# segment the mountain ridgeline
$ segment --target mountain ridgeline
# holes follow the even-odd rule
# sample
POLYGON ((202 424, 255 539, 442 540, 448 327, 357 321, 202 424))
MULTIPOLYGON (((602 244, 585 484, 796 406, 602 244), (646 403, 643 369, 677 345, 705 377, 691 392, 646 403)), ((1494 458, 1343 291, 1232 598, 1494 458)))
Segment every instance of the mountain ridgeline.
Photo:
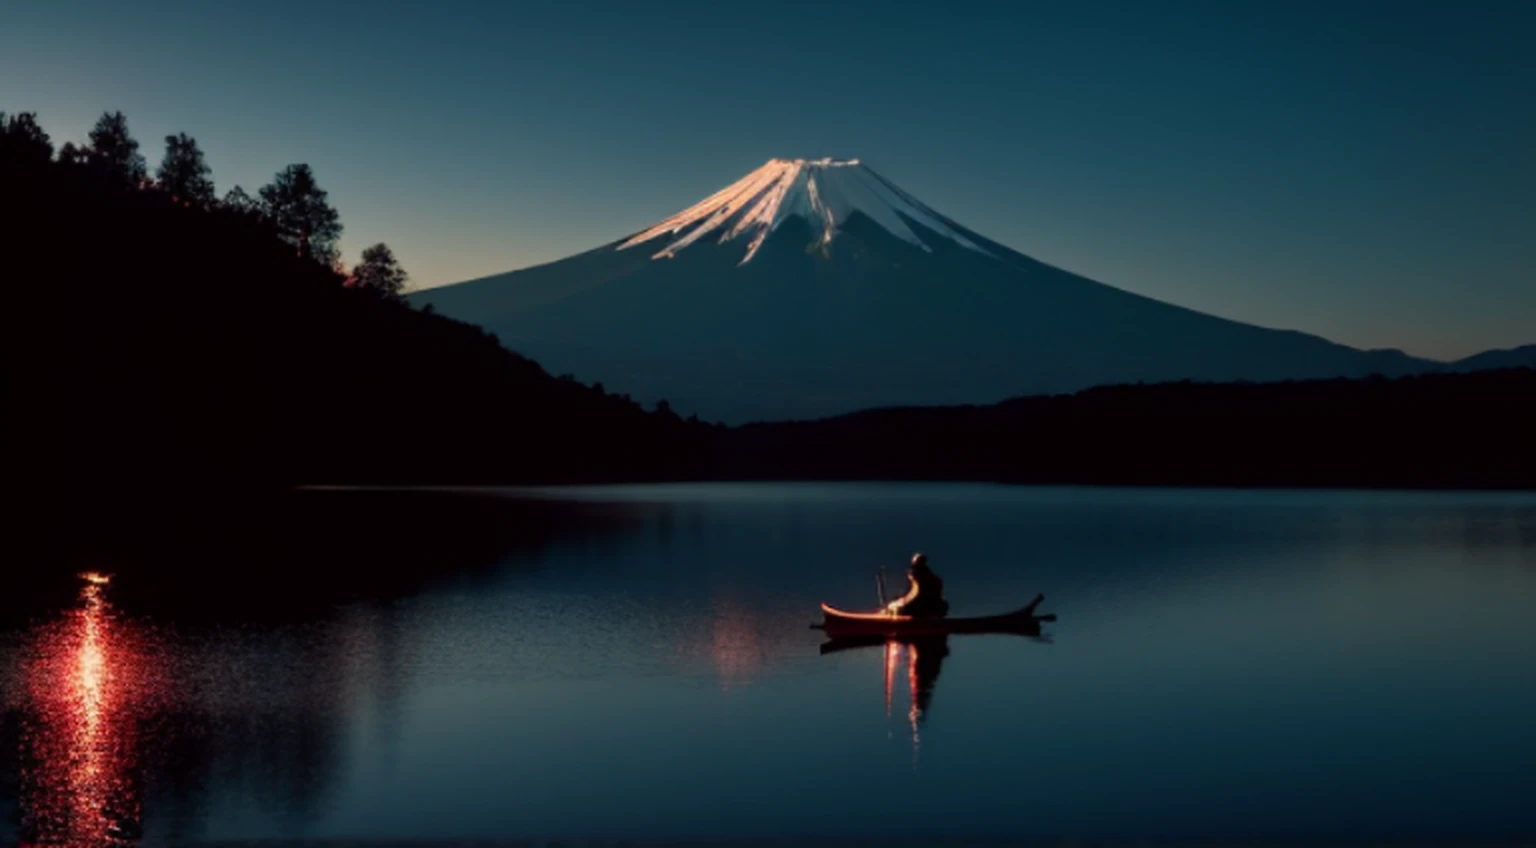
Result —
POLYGON ((726 478, 796 480, 927 480, 1100 485, 1536 489, 1536 406, 1536 368, 1509 369, 1403 377, 1250 383, 1176 383, 1098 387, 1070 395, 1017 398, 996 405, 872 410, 818 421, 753 424, 718 433, 712 473, 726 478))
POLYGON ((1299 332, 1265 329, 1200 313, 1114 288, 1045 264, 984 237, 928 207, 858 160, 773 160, 717 194, 629 238, 546 265, 416 293, 412 300, 483 326, 550 368, 607 383, 644 401, 660 397, 709 419, 731 423, 818 418, 876 407, 990 403, 1023 395, 1064 393, 1104 384, 1175 381, 1273 380, 1406 375, 1438 370, 1442 365, 1395 351, 1362 351, 1299 332))

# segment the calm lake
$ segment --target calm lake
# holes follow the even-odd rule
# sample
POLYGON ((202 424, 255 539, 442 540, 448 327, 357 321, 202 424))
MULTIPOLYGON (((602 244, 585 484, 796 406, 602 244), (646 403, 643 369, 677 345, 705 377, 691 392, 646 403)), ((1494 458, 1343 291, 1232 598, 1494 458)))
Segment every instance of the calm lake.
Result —
POLYGON ((198 578, 102 559, 84 564, 65 592, 8 603, 0 628, 0 842, 128 839, 827 836, 1535 836, 1536 820, 1536 495, 1155 490, 851 484, 646 486, 481 493, 304 492, 280 554, 209 556, 198 578), (880 565, 898 587, 907 557, 921 549, 944 580, 954 616, 1006 612, 1043 592, 1041 611, 1060 616, 1039 637, 980 635, 822 653, 818 603, 873 607, 880 565))

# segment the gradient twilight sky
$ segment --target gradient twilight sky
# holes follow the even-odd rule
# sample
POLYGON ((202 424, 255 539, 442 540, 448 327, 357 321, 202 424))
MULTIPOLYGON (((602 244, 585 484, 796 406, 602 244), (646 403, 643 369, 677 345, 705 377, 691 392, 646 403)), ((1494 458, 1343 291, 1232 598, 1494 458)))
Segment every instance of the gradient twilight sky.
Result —
POLYGON ((772 157, 860 157, 917 197, 972 229, 1040 259, 1113 285, 1226 317, 1441 358, 1536 340, 1536 2, 1171 2, 690 3, 492 2, 122 2, 118 0, 7 0, 0 14, 0 110, 36 110, 57 144, 80 139, 103 109, 122 109, 153 167, 168 132, 190 132, 207 152, 220 193, 238 183, 252 191, 288 162, 309 161, 343 217, 348 261, 368 242, 389 242, 419 285, 438 285, 553 260, 633 233, 717 190, 772 157))

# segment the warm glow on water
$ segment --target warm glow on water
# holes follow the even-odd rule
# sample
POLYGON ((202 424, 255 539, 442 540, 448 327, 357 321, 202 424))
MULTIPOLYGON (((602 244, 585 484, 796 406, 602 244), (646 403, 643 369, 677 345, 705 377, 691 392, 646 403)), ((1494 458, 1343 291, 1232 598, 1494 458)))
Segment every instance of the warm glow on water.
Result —
POLYGON ((20 772, 21 832, 22 844, 83 846, 120 845, 132 842, 140 827, 140 801, 136 779, 133 679, 138 669, 131 630, 120 622, 105 595, 107 577, 93 573, 84 575, 78 605, 35 633, 23 670, 28 686, 28 711, 21 738, 22 756, 20 772))
POLYGON ((913 761, 915 766, 921 743, 920 726, 923 716, 921 693, 923 686, 919 670, 919 647, 915 644, 907 644, 909 694, 910 698, 908 716, 913 749, 913 761))
POLYGON ((720 611, 714 619, 711 630, 710 655, 722 687, 728 688, 744 685, 757 676, 765 661, 766 647, 754 621, 748 618, 746 611, 728 606, 720 611))
MULTIPOLYGON (((914 764, 920 739, 920 724, 923 718, 924 706, 922 696, 925 685, 919 663, 920 650, 918 644, 892 639, 883 643, 884 693, 885 714, 888 720, 892 714, 895 680, 901 664, 905 659, 909 696, 909 706, 905 716, 910 732, 913 748, 914 764)), ((926 685, 932 687, 931 679, 926 685)))
POLYGON ((885 712, 888 718, 891 714, 893 695, 893 683, 896 669, 900 661, 900 644, 895 641, 890 641, 885 644, 884 683, 884 692, 885 712))
POLYGON ((767 673, 774 662, 803 632, 805 615, 792 613, 782 619, 765 617, 759 610, 735 600, 718 598, 712 601, 707 630, 684 637, 677 646, 677 656, 687 664, 705 662, 723 690, 729 691, 750 685, 767 673))

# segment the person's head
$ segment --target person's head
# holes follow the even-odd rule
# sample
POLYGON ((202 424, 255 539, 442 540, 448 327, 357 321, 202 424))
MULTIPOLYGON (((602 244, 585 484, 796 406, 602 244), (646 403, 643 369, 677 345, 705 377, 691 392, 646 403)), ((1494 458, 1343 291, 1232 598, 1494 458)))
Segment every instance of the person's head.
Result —
POLYGON ((911 560, 910 567, 914 570, 922 570, 927 568, 927 558, 925 554, 919 552, 914 554, 911 560))

